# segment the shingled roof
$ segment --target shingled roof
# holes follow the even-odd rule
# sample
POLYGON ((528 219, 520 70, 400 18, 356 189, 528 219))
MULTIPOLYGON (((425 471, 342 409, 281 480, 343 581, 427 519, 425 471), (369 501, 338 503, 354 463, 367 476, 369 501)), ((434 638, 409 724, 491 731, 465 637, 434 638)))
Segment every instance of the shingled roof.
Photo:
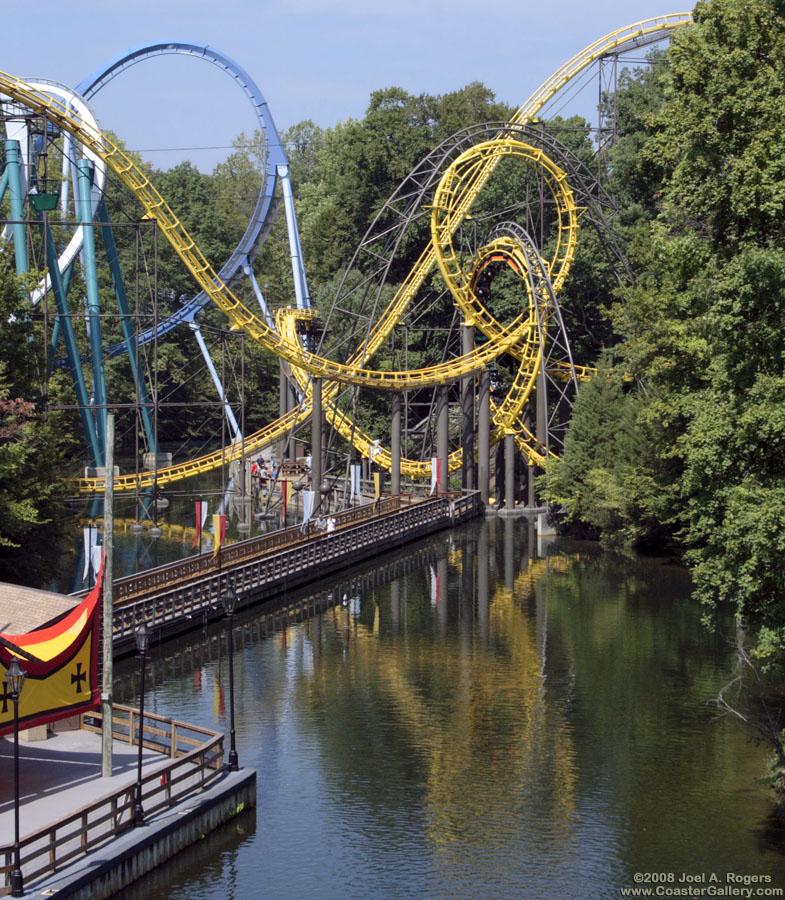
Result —
POLYGON ((0 633, 12 635, 26 634, 48 624, 73 608, 80 602, 79 598, 71 597, 52 592, 44 591, 17 585, 0 582, 0 633))

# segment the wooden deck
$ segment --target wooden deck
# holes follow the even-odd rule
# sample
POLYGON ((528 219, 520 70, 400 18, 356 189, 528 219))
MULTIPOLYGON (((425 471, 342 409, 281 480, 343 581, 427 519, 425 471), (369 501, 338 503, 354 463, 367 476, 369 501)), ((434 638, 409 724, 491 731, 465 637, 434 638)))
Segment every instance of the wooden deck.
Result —
POLYGON ((116 653, 134 652, 135 631, 144 620, 158 639, 165 639, 223 616, 222 596, 230 587, 239 596, 241 609, 250 604, 272 599, 285 602, 287 591, 356 563, 403 546, 408 542, 483 514, 483 505, 478 492, 464 494, 450 493, 415 502, 404 496, 392 497, 335 514, 336 531, 328 533, 298 526, 233 544, 222 550, 218 561, 210 555, 196 556, 118 580, 114 584, 114 645, 116 653))

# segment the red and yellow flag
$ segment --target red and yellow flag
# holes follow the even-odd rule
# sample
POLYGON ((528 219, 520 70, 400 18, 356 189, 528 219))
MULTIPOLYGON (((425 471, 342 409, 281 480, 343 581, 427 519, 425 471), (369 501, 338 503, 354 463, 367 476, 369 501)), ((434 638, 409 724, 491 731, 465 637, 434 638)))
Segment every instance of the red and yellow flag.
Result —
POLYGON ((208 505, 206 501, 195 501, 195 536, 191 546, 191 550, 201 545, 201 537, 202 529, 208 513, 208 505))
POLYGON ((97 666, 103 566, 97 584, 81 603, 54 625, 21 635, 3 634, 0 646, 0 736, 13 731, 14 706, 4 677, 14 657, 26 674, 19 700, 19 724, 22 730, 97 708, 100 698, 97 666), (14 653, 12 646, 33 656, 36 661, 26 658, 24 653, 14 653))
POLYGON ((226 530, 226 515, 220 514, 213 514, 213 520, 214 540, 213 559, 217 556, 224 541, 226 530))

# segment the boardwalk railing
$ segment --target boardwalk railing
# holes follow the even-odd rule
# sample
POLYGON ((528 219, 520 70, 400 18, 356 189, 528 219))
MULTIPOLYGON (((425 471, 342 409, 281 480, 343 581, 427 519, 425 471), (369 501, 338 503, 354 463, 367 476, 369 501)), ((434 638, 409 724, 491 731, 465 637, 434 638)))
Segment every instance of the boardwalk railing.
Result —
MULTIPOLYGON (((162 753, 162 764, 142 775, 142 800, 146 818, 200 789, 223 774, 223 734, 146 712, 144 716, 143 747, 162 753)), ((54 872, 115 836, 132 827, 135 785, 135 780, 66 816, 23 837, 20 842, 21 867, 27 887, 38 878, 54 872)), ((113 738, 138 746, 139 732, 139 712, 129 707, 113 705, 113 738)), ((10 874, 13 867, 13 842, 0 847, 0 882, 0 895, 10 894, 10 874)), ((82 727, 88 731, 101 733, 101 713, 93 712, 82 715, 82 727)))
POLYGON ((115 605, 113 623, 115 649, 133 647, 136 629, 144 622, 164 637, 222 615, 221 596, 229 586, 247 602, 255 602, 314 580, 340 568, 403 545, 410 540, 473 517, 482 506, 478 493, 462 494, 442 494, 431 500, 404 506, 397 497, 343 512, 336 531, 329 533, 315 532, 305 539, 298 528, 233 545, 229 551, 237 550, 237 555, 225 556, 221 570, 212 564, 198 575, 167 584, 166 579, 178 569, 188 571, 191 559, 138 576, 152 579, 148 593, 115 605), (268 538, 282 539, 274 550, 267 544, 267 552, 247 552, 247 545, 268 538), (155 581, 160 571, 162 580, 159 587, 155 581))
MULTIPOLYGON (((113 590, 115 607, 176 584, 180 585, 191 580, 197 580, 215 572, 218 565, 211 552, 147 570, 142 573, 115 580, 113 590)), ((220 564, 223 569, 234 567, 245 560, 282 550, 311 539, 317 533, 314 522, 309 522, 305 529, 300 526, 295 526, 228 545, 221 549, 220 564)), ((364 505, 333 514, 338 529, 357 524, 365 520, 394 512, 410 505, 410 499, 404 495, 381 499, 378 503, 364 505)))

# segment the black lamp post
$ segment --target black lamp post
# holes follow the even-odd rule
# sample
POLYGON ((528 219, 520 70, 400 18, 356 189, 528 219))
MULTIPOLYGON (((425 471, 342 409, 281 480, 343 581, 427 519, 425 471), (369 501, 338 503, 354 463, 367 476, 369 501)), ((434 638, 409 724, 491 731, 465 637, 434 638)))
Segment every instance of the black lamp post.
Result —
POLYGON ((21 898, 24 894, 23 879, 20 860, 19 809, 20 804, 19 795, 19 701, 26 673, 19 665, 15 657, 7 670, 5 678, 14 707, 14 865, 10 875, 11 896, 21 898))
POLYGON ((238 599, 235 592, 228 588, 222 596, 222 603, 229 619, 229 633, 228 637, 229 659, 230 691, 230 748, 228 760, 228 771, 235 771, 239 769, 235 738, 234 699, 233 654, 233 617, 238 599))
POLYGON ((137 646, 141 659, 140 688, 140 700, 138 734, 138 755, 137 778, 133 814, 133 826, 142 826, 144 822, 144 813, 142 803, 142 770, 144 705, 146 653, 149 645, 149 631, 145 622, 141 623, 135 634, 137 646))

